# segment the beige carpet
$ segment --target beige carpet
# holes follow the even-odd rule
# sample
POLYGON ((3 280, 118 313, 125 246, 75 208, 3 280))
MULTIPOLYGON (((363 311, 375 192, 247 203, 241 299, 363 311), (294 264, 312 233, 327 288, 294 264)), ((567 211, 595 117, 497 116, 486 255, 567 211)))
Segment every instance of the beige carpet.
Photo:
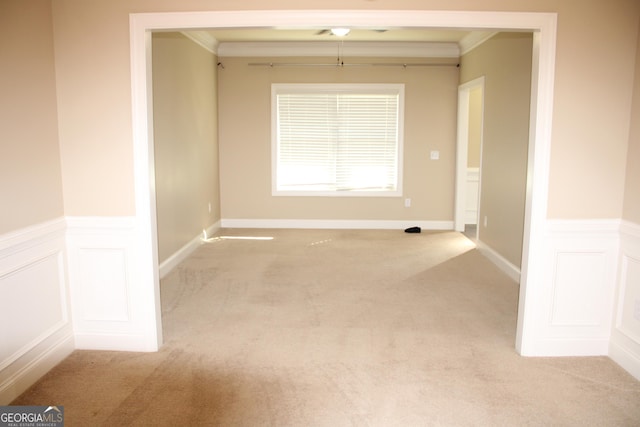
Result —
POLYGON ((158 354, 76 351, 13 404, 64 405, 68 426, 123 425, 319 426, 532 425, 586 426, 640 425, 640 383, 607 358, 521 358, 514 349, 518 286, 472 248, 470 241, 459 233, 440 232, 411 235, 401 231, 225 230, 229 235, 272 236, 273 240, 215 240, 204 245, 161 282, 165 344, 158 354))

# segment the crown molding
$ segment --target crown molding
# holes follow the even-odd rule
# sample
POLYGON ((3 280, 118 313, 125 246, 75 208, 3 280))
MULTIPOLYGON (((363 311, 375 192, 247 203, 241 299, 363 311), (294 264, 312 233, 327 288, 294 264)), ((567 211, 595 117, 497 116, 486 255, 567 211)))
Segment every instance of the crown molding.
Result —
POLYGON ((461 56, 468 53, 474 49, 478 47, 498 33, 497 31, 472 31, 462 39, 461 39, 459 43, 460 51, 461 56))
POLYGON ((204 48, 210 52, 217 55, 219 43, 209 32, 205 31, 199 31, 195 30, 193 31, 186 31, 180 32, 185 36, 204 48))
POLYGON ((217 50, 220 57, 297 57, 324 56, 361 57, 395 57, 436 58, 460 58, 460 49, 457 43, 411 42, 352 42, 344 43, 324 42, 226 42, 220 43, 217 50))

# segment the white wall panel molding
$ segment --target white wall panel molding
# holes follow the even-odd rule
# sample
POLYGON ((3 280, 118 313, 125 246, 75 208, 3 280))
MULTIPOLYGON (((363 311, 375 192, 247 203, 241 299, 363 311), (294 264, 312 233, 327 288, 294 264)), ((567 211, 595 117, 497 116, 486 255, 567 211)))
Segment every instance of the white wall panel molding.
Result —
POLYGON ((138 278, 136 257, 138 253, 136 246, 137 231, 135 217, 69 217, 67 221, 67 241, 69 277, 76 348, 91 349, 142 351, 156 350, 149 344, 148 335, 144 320, 144 310, 139 309, 150 304, 138 278))
POLYGON ((618 263, 619 272, 617 284, 616 304, 609 353, 610 357, 640 381, 640 224, 623 221, 621 225, 620 248, 618 263))
POLYGON ((545 259, 545 268, 540 288, 536 292, 536 297, 540 303, 540 309, 536 316, 536 345, 534 355, 543 356, 556 356, 607 355, 608 351, 617 269, 620 220, 548 220, 546 230, 545 259))
POLYGON ((0 236, 0 404, 6 404, 21 393, 43 374, 65 357, 73 350, 73 337, 71 324, 65 263, 64 220, 60 218, 19 230, 0 236))
POLYGON ((221 226, 224 228, 280 228, 303 229, 404 229, 409 227, 418 226, 425 230, 453 230, 453 221, 389 220, 313 220, 291 219, 221 219, 221 226))

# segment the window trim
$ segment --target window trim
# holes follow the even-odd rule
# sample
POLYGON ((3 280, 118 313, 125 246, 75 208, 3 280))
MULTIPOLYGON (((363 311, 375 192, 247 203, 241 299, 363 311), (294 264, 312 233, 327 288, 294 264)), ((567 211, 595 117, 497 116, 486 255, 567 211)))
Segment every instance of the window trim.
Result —
POLYGON ((271 88, 271 180, 272 196, 334 197, 402 197, 403 193, 404 149, 404 127, 405 113, 404 109, 405 99, 405 85, 384 83, 380 84, 364 84, 342 83, 313 84, 299 83, 292 84, 272 83, 271 88), (391 90, 397 91, 399 97, 398 114, 397 185, 395 191, 305 191, 277 190, 278 143, 277 110, 277 94, 283 92, 290 93, 299 92, 303 93, 311 91, 318 92, 367 93, 387 93, 391 90))

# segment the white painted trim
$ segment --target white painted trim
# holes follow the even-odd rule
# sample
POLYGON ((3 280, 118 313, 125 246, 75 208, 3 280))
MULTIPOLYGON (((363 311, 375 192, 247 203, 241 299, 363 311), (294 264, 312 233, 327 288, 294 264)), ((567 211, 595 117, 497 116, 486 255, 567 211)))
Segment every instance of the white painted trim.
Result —
MULTIPOLYGON (((57 364, 73 350, 73 332, 71 323, 65 263, 65 222, 63 217, 26 227, 0 236, 0 281, 7 280, 6 286, 2 286, 3 293, 0 298, 5 301, 11 301, 12 296, 18 296, 22 292, 35 292, 32 297, 36 298, 41 294, 46 295, 55 290, 59 305, 57 309, 51 300, 46 301, 55 311, 47 313, 47 317, 37 317, 39 313, 34 312, 31 324, 40 325, 38 329, 29 331, 29 335, 20 334, 29 342, 13 343, 22 345, 9 348, 5 346, 0 366, 0 405, 7 404, 23 392, 49 370, 57 364), (20 286, 25 280, 29 281, 28 287, 20 286), (7 355, 6 350, 12 352, 7 355)), ((12 328, 21 328, 18 323, 12 328)), ((42 300, 33 303, 42 304, 42 300)), ((10 345, 3 341, 1 345, 10 345)))
POLYGON ((0 236, 0 258, 19 250, 38 245, 48 239, 59 237, 64 231, 65 227, 65 219, 62 217, 33 225, 1 235, 0 236))
POLYGON ((609 343, 608 354, 611 359, 637 379, 640 380, 640 346, 637 342, 617 336, 615 332, 614 332, 609 343))
MULTIPOLYGON (((168 274, 178 265, 191 255, 203 242, 204 235, 199 234, 177 251, 159 265, 159 276, 161 280, 163 278, 168 274)), ((206 236, 210 236, 216 233, 221 228, 221 222, 219 221, 214 224, 205 230, 206 236)))
POLYGON ((385 26, 396 26, 408 28, 447 28, 497 31, 504 30, 525 30, 534 32, 532 63, 531 108, 528 165, 529 184, 527 190, 523 247, 522 277, 520 289, 516 348, 523 355, 535 352, 537 311, 541 302, 537 290, 542 280, 541 275, 545 260, 544 252, 545 240, 544 233, 547 210, 551 137, 552 128, 557 18, 557 13, 409 10, 250 10, 242 11, 179 12, 130 14, 130 26, 133 144, 136 211, 138 225, 136 238, 137 258, 140 282, 151 305, 138 308, 147 323, 149 336, 160 346, 162 329, 157 262, 157 240, 155 218, 155 198, 153 178, 153 147, 151 57, 151 30, 182 30, 208 28, 245 28, 271 26, 282 26, 292 28, 343 26, 367 28, 385 26))
POLYGON ((594 338, 584 338, 586 339, 566 337, 568 338, 547 338, 536 343, 536 354, 531 354, 527 356, 548 357, 604 356, 608 354, 609 342, 608 337, 594 338))
POLYGON ((520 269, 505 258, 488 245, 481 241, 477 239, 476 244, 477 248, 481 254, 482 254, 486 257, 502 271, 513 280, 517 283, 519 283, 521 278, 521 273, 520 269))
POLYGON ((341 56, 348 58, 353 57, 386 57, 409 58, 459 58, 460 50, 457 43, 413 42, 348 42, 341 46, 336 42, 327 42, 302 41, 298 42, 224 42, 219 44, 218 51, 219 57, 336 57, 340 49, 341 56))
POLYGON ((38 381, 38 380, 72 353, 75 348, 74 339, 70 328, 69 331, 58 340, 42 351, 37 354, 24 366, 8 378, 0 383, 0 405, 7 405, 38 381))
POLYGON ((494 31, 473 31, 467 35, 459 42, 460 50, 460 57, 470 52, 474 49, 480 46, 485 42, 499 33, 500 32, 494 31))
POLYGON ((535 327, 531 349, 527 356, 586 356, 607 355, 611 335, 619 243, 619 220, 603 219, 593 220, 548 220, 545 232, 545 262, 540 272, 536 272, 540 277, 534 297, 538 299, 538 311, 531 314, 535 327))
POLYGON ((620 223, 620 230, 622 234, 636 239, 640 239, 640 225, 623 219, 620 223))
POLYGON ((211 53, 217 56, 218 52, 219 43, 208 31, 183 31, 182 34, 186 37, 190 39, 211 53))
MULTIPOLYGON (((469 110, 470 106, 469 101, 471 90, 478 88, 483 90, 483 97, 482 116, 484 116, 484 92, 485 78, 482 76, 458 86, 457 138, 456 136, 456 165, 455 188, 454 213, 454 229, 462 233, 465 229, 467 201, 466 197, 468 166, 469 120, 469 110)), ((480 168, 478 168, 479 174, 478 184, 479 188, 478 203, 480 203, 481 191, 480 168)), ((481 135, 480 150, 482 154, 482 137, 481 135)))
POLYGON ((636 301, 640 297, 639 292, 638 277, 629 277, 629 263, 640 263, 640 225, 623 219, 620 226, 620 248, 618 260, 618 273, 616 291, 616 302, 609 351, 609 355, 612 359, 635 377, 640 380, 640 323, 632 319, 630 324, 626 322, 624 314, 625 309, 634 310, 633 304, 630 308, 628 302, 632 300, 636 301))
POLYGON ((68 217, 67 248, 68 270, 71 295, 74 330, 78 347, 88 349, 140 351, 156 351, 158 347, 155 334, 157 330, 148 326, 149 317, 148 312, 155 299, 146 292, 148 283, 141 279, 145 275, 140 270, 140 251, 136 246, 136 237, 140 231, 135 217, 68 217), (105 299, 109 299, 108 304, 101 303, 105 299))
POLYGON ((452 221, 422 221, 400 220, 312 220, 290 219, 222 219, 221 224, 223 228, 270 228, 293 229, 394 229, 403 230, 410 227, 418 226, 425 230, 452 230, 453 226, 452 221))
POLYGON ((538 351, 537 333, 540 320, 538 314, 542 309, 544 302, 539 290, 544 283, 545 249, 546 240, 545 233, 548 197, 551 141, 554 95, 557 26, 557 14, 545 14, 540 16, 533 33, 530 119, 527 170, 528 182, 526 191, 523 242, 516 336, 516 350, 523 356, 534 354, 538 351))

